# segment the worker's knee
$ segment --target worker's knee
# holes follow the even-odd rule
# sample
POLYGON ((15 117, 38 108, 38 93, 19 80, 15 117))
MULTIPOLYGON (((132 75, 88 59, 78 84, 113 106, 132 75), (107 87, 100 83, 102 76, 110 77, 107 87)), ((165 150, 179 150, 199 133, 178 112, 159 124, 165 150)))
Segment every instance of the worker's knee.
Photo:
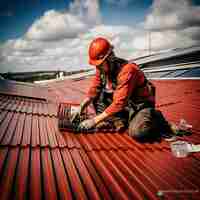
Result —
POLYGON ((155 133, 155 124, 154 119, 152 113, 152 108, 146 108, 137 113, 137 114, 132 120, 129 125, 129 129, 128 132, 130 136, 136 139, 145 139, 151 137, 153 137, 155 133))
POLYGON ((142 123, 141 121, 139 125, 137 125, 133 124, 133 123, 129 125, 129 135, 134 138, 137 139, 144 139, 149 137, 150 135, 151 133, 152 135, 152 126, 148 123, 144 121, 142 121, 142 123))

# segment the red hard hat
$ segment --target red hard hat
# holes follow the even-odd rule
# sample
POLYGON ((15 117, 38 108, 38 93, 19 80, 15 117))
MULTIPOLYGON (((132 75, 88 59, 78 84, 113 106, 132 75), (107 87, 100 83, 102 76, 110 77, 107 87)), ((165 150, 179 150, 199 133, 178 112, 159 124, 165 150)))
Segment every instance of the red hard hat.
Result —
POLYGON ((100 37, 99 37, 95 39, 91 42, 89 49, 89 64, 97 66, 103 63, 103 62, 106 58, 111 52, 113 48, 113 47, 107 39, 100 37))

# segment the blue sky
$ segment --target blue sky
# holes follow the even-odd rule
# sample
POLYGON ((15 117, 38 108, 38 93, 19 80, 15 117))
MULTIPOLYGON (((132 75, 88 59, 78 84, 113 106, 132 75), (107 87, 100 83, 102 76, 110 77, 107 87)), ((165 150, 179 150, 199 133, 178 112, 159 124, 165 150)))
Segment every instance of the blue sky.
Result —
POLYGON ((91 41, 96 37, 106 37, 115 47, 115 53, 119 56, 128 59, 133 59, 137 57, 170 50, 176 48, 183 48, 196 45, 200 45, 200 0, 99 0, 1 0, 0 5, 0 72, 50 70, 62 69, 68 71, 86 68, 90 68, 88 61, 88 47, 91 41), (149 51, 149 40, 151 43, 151 51, 149 51))
MULTIPOLYGON (((19 37, 24 34, 35 20, 41 16, 47 11, 52 9, 60 11, 64 10, 69 8, 69 4, 73 2, 72 0, 28 0, 1 0, 0 7, 0 19, 2 30, 0 33, 0 40, 6 40, 11 38, 15 38, 19 37)), ((121 25, 119 24, 130 25, 135 25, 144 20, 144 18, 148 12, 150 7, 152 3, 152 0, 142 0, 144 1, 136 0, 126 0, 122 3, 124 1, 113 0, 101 0, 99 4, 101 12, 102 20, 103 23, 108 24, 121 25)))
POLYGON ((0 7, 0 18, 1 26, 3 31, 0 32, 0 39, 2 40, 6 40, 10 38, 14 38, 19 37, 27 31, 27 30, 36 19, 44 14, 45 11, 52 9, 61 10, 65 8, 69 5, 69 1, 59 0, 11 0, 1 0, 0 7))
POLYGON ((130 0, 126 2, 128 3, 124 3, 124 5, 109 3, 105 1, 101 1, 103 2, 101 5, 102 11, 102 15, 105 22, 105 23, 112 24, 118 24, 135 25, 140 22, 144 20, 144 18, 149 11, 150 7, 152 3, 152 0, 145 0, 141 1, 137 0, 130 0))

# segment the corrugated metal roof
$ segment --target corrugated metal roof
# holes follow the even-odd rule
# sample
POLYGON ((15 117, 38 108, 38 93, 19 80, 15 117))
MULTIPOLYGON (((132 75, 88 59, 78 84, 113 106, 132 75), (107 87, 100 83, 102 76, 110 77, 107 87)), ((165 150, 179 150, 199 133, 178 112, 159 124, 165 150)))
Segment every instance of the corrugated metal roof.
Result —
POLYGON ((45 88, 38 85, 33 84, 29 83, 19 82, 9 80, 1 79, 0 80, 0 94, 6 94, 16 96, 23 96, 29 98, 35 99, 46 100, 48 94, 46 89, 45 88))
MULTIPOLYGON (((49 94, 47 100, 52 99, 46 102, 41 100, 31 99, 6 95, 0 95, 0 107, 1 111, 0 116, 0 189, 1 199, 119 199, 160 199, 157 195, 163 193, 166 199, 199 199, 200 193, 200 181, 198 178, 200 174, 200 153, 190 154, 188 157, 179 159, 174 157, 171 152, 169 147, 169 143, 163 140, 152 143, 139 143, 128 136, 126 132, 122 134, 116 133, 76 134, 66 132, 62 133, 58 132, 56 112, 57 106, 56 102, 62 100, 79 102, 84 95, 90 80, 86 79, 78 81, 66 80, 62 82, 50 83, 46 89, 49 94)), ((171 121, 178 122, 180 118, 186 119, 189 123, 193 125, 193 134, 190 136, 180 138, 197 144, 200 140, 200 127, 199 123, 200 113, 200 82, 193 80, 154 80, 157 87, 157 107, 162 110, 166 117, 171 121)))
POLYGON ((48 103, 45 101, 32 99, 24 97, 15 96, 3 95, 0 94, 0 109, 4 110, 5 111, 10 111, 24 113, 31 114, 35 114, 47 116, 56 116, 57 114, 56 104, 55 106, 54 103, 48 103))
POLYGON ((161 60, 172 58, 175 58, 179 56, 187 55, 191 53, 198 52, 200 52, 200 46, 195 46, 193 47, 192 47, 180 49, 171 50, 171 51, 163 53, 159 53, 147 56, 140 58, 134 59, 129 61, 130 63, 135 62, 138 64, 143 64, 156 61, 161 60))

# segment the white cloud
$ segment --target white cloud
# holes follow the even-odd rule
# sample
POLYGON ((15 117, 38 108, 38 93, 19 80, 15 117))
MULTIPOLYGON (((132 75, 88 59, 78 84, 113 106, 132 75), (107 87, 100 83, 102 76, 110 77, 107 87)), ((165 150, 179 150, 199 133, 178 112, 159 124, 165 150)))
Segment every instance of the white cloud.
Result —
POLYGON ((136 49, 143 50, 148 50, 149 48, 149 36, 151 39, 151 50, 155 51, 159 51, 168 49, 177 48, 182 48, 195 45, 196 43, 196 41, 191 39, 188 35, 189 34, 185 34, 185 35, 177 31, 164 31, 162 32, 151 32, 150 37, 148 31, 147 33, 137 37, 133 40, 133 45, 136 49))
POLYGON ((133 44, 135 48, 142 50, 148 49, 148 41, 149 37, 148 34, 151 30, 151 47, 153 51, 158 51, 168 49, 177 48, 181 48, 200 44, 200 37, 199 33, 200 29, 200 6, 193 6, 189 0, 175 0, 177 1, 171 0, 154 0, 152 5, 151 12, 146 16, 146 20, 143 24, 146 30, 146 34, 145 32, 134 39, 133 44))
POLYGON ((88 48, 88 40, 81 41, 80 35, 87 31, 92 27, 99 24, 101 20, 98 0, 76 0, 71 3, 69 11, 57 12, 59 11, 51 10, 45 12, 43 16, 35 21, 23 37, 15 40, 9 40, 4 44, 0 46, 0 72, 13 71, 26 71, 46 69, 53 69, 60 68, 68 70, 79 68, 87 63, 87 52, 84 50, 88 48))
POLYGON ((25 35, 27 39, 32 40, 39 40, 48 41, 57 40, 65 38, 74 38, 78 36, 78 34, 82 33, 88 30, 89 27, 99 24, 101 22, 101 18, 100 16, 98 0, 76 0, 70 4, 70 8, 69 11, 57 12, 59 11, 51 10, 47 11, 43 16, 34 22, 25 35))
POLYGON ((110 26, 100 25, 94 27, 90 29, 85 33, 80 34, 75 38, 67 38, 62 40, 54 41, 48 41, 35 40, 34 42, 31 40, 21 39, 9 41, 4 45, 4 49, 8 50, 3 52, 8 59, 4 59, 4 65, 10 66, 10 62, 17 66, 16 68, 12 66, 9 70, 7 67, 7 71, 26 71, 46 69, 48 70, 53 69, 59 69, 72 70, 89 67, 88 62, 88 51, 89 43, 96 37, 102 36, 108 38, 115 46, 115 50, 117 55, 122 56, 126 58, 131 58, 133 51, 131 50, 130 41, 134 37, 135 32, 132 28, 125 26, 110 26), (27 48, 30 48, 27 52, 27 48))
POLYGON ((43 16, 34 23, 30 28, 26 34, 26 38, 30 40, 41 40, 45 41, 57 40, 65 38, 72 38, 76 37, 79 33, 86 31, 87 26, 88 25, 83 22, 77 17, 73 15, 66 13, 61 13, 53 10, 49 10, 51 11, 46 12, 44 16, 43 16))
POLYGON ((190 46, 200 44, 200 25, 198 25, 199 15, 199 6, 193 6, 185 0, 167 0, 155 0, 152 6, 151 12, 147 15, 146 19, 143 23, 145 29, 140 29, 133 27, 123 25, 119 26, 107 25, 102 24, 100 14, 98 0, 75 0, 70 6, 69 11, 60 12, 53 10, 46 12, 41 18, 36 20, 23 37, 15 40, 9 40, 4 44, 0 46, 0 72, 17 71, 56 70, 54 69, 74 70, 88 68, 88 51, 89 43, 96 37, 102 36, 108 38, 115 47, 116 55, 129 59, 148 54, 149 43, 148 31, 146 28, 151 29, 151 46, 152 52, 162 51, 167 49, 190 46))
POLYGON ((99 9, 99 0, 75 0, 70 4, 70 8, 69 12, 73 15, 78 16, 81 20, 86 22, 87 24, 91 26, 96 25, 101 23, 101 17, 99 9))
POLYGON ((24 38, 19 38, 21 39, 12 40, 10 41, 10 45, 8 41, 8 44, 15 50, 23 51, 27 52, 28 51, 34 51, 41 50, 39 49, 43 46, 42 45, 40 42, 31 40, 27 40, 24 38))
POLYGON ((152 7, 152 11, 146 18, 145 27, 146 29, 159 30, 163 30, 176 29, 174 30, 186 28, 192 26, 200 26, 200 6, 194 6, 192 5, 190 0, 154 0, 152 7))

